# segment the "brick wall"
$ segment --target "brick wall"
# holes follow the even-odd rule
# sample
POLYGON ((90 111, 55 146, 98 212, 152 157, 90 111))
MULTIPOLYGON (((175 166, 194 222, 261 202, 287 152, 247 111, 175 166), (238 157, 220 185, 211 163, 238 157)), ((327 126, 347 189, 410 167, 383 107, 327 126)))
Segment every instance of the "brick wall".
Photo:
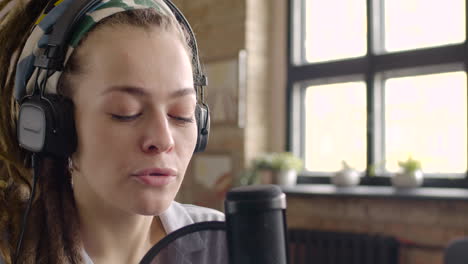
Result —
MULTIPOLYGON (((245 127, 239 127, 235 125, 215 125, 211 127, 209 144, 206 153, 219 153, 231 155, 234 166, 233 176, 237 175, 258 153, 274 150, 282 150, 284 145, 284 96, 285 87, 284 82, 285 68, 272 62, 284 61, 285 50, 276 53, 273 49, 284 45, 281 41, 284 36, 273 22, 285 20, 285 16, 275 17, 273 12, 285 12, 286 1, 277 0, 174 0, 175 4, 179 7, 189 21, 196 35, 202 61, 206 63, 236 57, 241 49, 247 52, 246 74, 245 109, 245 127), (273 47, 270 43, 277 43, 273 47)), ((177 200, 184 202, 197 203, 222 210, 222 196, 216 195, 199 184, 194 179, 192 166, 188 171, 177 200)))
MULTIPOLYGON (((238 0, 234 1, 230 0, 174 0, 174 2, 184 14, 191 25, 197 39, 199 49, 200 57, 202 64, 214 61, 236 57, 239 51, 245 49, 245 36, 246 4, 245 0, 238 0)), ((206 153, 226 153, 231 155, 233 159, 233 163, 236 168, 241 168, 245 165, 243 164, 244 142, 244 129, 234 126, 220 126, 212 125, 210 131, 209 144, 206 153)), ((193 170, 193 166, 190 165, 177 198, 179 202, 193 203, 219 209, 222 209, 222 198, 200 184, 194 179, 193 170)), ((211 92, 207 89, 207 93, 211 92)))
POLYGON ((392 235, 413 245, 406 244, 401 247, 401 264, 443 264, 443 250, 451 240, 468 235, 468 202, 458 201, 405 200, 394 200, 374 198, 358 198, 304 197, 288 196, 287 225, 292 228, 303 228, 321 230, 367 233, 378 233, 392 235))

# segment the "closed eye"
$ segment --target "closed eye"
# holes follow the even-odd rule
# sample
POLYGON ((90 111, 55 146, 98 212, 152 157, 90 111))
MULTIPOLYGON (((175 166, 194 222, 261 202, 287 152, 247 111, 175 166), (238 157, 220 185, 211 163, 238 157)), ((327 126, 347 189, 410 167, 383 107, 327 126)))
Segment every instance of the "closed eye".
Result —
POLYGON ((110 114, 112 118, 119 121, 126 122, 131 121, 137 118, 143 114, 141 113, 139 113, 135 115, 126 116, 111 114, 110 114))
POLYGON ((168 116, 177 121, 179 121, 185 123, 192 123, 194 122, 194 118, 193 117, 189 117, 189 118, 177 116, 170 115, 168 116))

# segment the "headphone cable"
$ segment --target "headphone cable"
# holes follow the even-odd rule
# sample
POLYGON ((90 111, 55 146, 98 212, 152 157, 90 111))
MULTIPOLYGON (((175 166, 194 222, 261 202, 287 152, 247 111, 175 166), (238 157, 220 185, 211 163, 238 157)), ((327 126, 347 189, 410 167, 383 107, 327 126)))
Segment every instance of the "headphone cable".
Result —
POLYGON ((35 195, 35 192, 39 173, 38 158, 36 153, 33 153, 32 156, 31 160, 31 164, 33 169, 33 184, 27 207, 24 213, 20 235, 18 240, 15 254, 16 254, 14 262, 15 264, 19 262, 18 261, 20 255, 24 233, 27 227, 27 224, 33 199, 35 195))

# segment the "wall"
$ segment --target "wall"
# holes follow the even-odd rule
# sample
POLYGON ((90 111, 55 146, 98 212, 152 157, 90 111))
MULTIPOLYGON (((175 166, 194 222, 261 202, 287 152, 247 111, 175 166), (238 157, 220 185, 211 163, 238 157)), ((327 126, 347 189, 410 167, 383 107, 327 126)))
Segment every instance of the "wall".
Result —
POLYGON ((308 197, 295 196, 289 195, 288 200, 287 220, 289 228, 301 228, 347 232, 376 233, 392 235, 407 243, 401 246, 401 264, 443 264, 443 250, 451 240, 468 235, 468 202, 462 201, 407 200, 394 199, 368 198, 308 197))
MULTIPOLYGON (((246 103, 247 111, 245 127, 227 126, 214 126, 211 131, 209 146, 206 153, 228 153, 232 157, 236 173, 243 167, 260 151, 284 151, 286 130, 285 126, 286 42, 286 22, 287 0, 174 0, 188 18, 196 33, 203 62, 220 60, 236 56, 239 50, 247 50, 247 80, 246 103)), ((402 248, 401 257, 402 264, 442 264, 443 249, 451 239, 468 235, 468 203, 451 201, 435 201, 423 200, 417 201, 352 198, 298 197, 290 196, 288 200, 288 226, 322 230, 380 233, 392 235, 404 240, 414 242, 416 246, 406 246, 402 248)), ((203 187, 194 179, 193 168, 190 168, 177 199, 182 202, 199 204, 222 210, 223 195, 203 187)))
MULTIPOLYGON (((197 39, 202 64, 214 61, 236 57, 239 51, 245 48, 245 36, 246 2, 243 0, 239 1, 225 0, 198 0, 194 1, 188 0, 175 0, 174 2, 184 14, 191 25, 197 39)), ((205 153, 228 153, 233 156, 234 167, 243 167, 242 160, 244 150, 243 138, 244 136, 244 129, 233 126, 216 126, 214 123, 211 127, 208 147, 205 153)), ((190 166, 178 196, 176 199, 182 202, 193 203, 219 209, 222 209, 221 198, 205 187, 194 179, 193 170, 193 166, 190 166)), ((198 156, 196 153, 194 159, 198 156)), ((207 89, 207 93, 211 92, 207 89)))
MULTIPOLYGON (((258 153, 274 150, 278 151, 284 149, 284 123, 285 113, 284 108, 285 70, 285 35, 281 30, 285 31, 285 19, 286 1, 280 0, 174 0, 175 4, 180 8, 189 21, 197 37, 202 62, 207 63, 236 57, 240 50, 245 50, 247 54, 245 104, 245 127, 239 127, 235 125, 220 125, 212 124, 209 142, 206 154, 227 154, 231 156, 234 169, 231 177, 235 177, 258 153)), ((223 194, 206 188, 197 181, 194 176, 193 163, 189 169, 177 199, 182 202, 195 203, 214 208, 222 209, 223 194)), ((195 154, 194 159, 200 154, 195 154)))

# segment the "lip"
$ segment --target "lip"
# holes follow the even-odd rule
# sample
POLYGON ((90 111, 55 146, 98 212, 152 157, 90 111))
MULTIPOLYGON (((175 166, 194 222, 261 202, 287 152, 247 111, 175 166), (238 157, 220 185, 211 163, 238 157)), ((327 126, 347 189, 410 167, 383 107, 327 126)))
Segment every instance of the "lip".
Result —
POLYGON ((134 176, 132 178, 145 185, 148 185, 154 187, 161 187, 167 185, 172 182, 176 180, 177 171, 169 168, 149 168, 140 170, 130 175, 134 176))
POLYGON ((132 174, 132 176, 176 176, 177 174, 176 170, 169 168, 159 168, 156 167, 152 168, 148 168, 140 170, 132 174))

